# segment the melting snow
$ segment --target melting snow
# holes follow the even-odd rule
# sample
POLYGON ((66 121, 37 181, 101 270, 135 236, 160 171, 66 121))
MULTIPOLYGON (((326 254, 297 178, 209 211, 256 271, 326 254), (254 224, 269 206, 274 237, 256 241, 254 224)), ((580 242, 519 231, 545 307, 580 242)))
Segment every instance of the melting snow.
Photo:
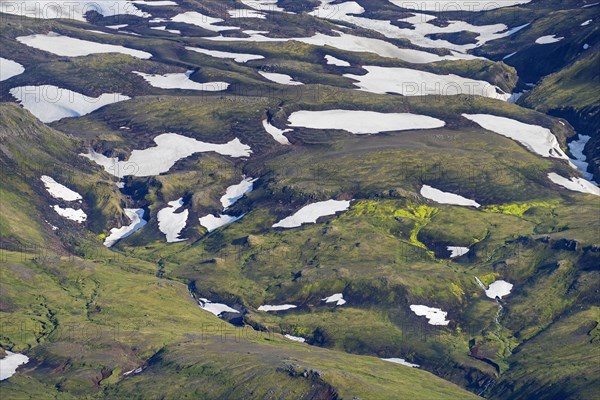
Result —
POLYGON ((586 135, 578 134, 577 139, 572 141, 568 143, 568 147, 570 152, 576 158, 571 160, 582 173, 585 179, 589 180, 593 180, 593 175, 587 171, 588 165, 587 158, 583 151, 587 143, 592 137, 586 135))
POLYGON ((394 363, 403 365, 409 367, 416 368, 420 367, 420 365, 411 363, 402 358, 382 358, 382 360, 394 363))
POLYGON ((228 88, 229 84, 224 82, 211 82, 201 83, 191 80, 190 77, 193 71, 188 71, 185 73, 170 73, 162 75, 156 74, 148 74, 136 71, 131 71, 135 74, 140 76, 146 80, 151 86, 164 89, 181 89, 205 91, 222 91, 228 88))
POLYGON ((209 300, 205 298, 200 298, 198 302, 200 307, 205 310, 213 314, 218 317, 220 317, 222 313, 226 312, 233 313, 239 313, 239 311, 234 309, 230 307, 225 304, 219 303, 214 303, 209 300))
POLYGON ((346 302, 343 298, 343 294, 341 293, 337 293, 323 299, 321 300, 327 302, 325 303, 330 303, 335 302, 337 306, 340 306, 346 303, 346 302))
POLYGON ((453 246, 447 246, 447 250, 451 252, 450 258, 454 258, 459 257, 469 252, 469 248, 467 247, 453 246))
POLYGON ((296 305, 286 304, 282 305, 262 305, 257 309, 260 311, 270 312, 271 311, 279 311, 291 309, 297 307, 296 305))
POLYGON ((370 111, 342 110, 328 110, 324 111, 298 111, 291 114, 288 119, 290 126, 297 127, 302 127, 314 129, 341 129, 356 134, 370 134, 391 131, 409 130, 418 129, 430 129, 443 127, 445 122, 432 117, 407 113, 382 113, 370 111))
POLYGON ((186 47, 186 49, 192 51, 203 54, 208 55, 212 57, 226 59, 232 59, 236 62, 243 63, 254 60, 264 59, 264 56, 251 54, 229 52, 213 50, 209 50, 195 47, 186 47))
POLYGON ((181 31, 180 30, 170 29, 166 29, 166 26, 160 26, 156 27, 152 27, 149 29, 158 30, 169 32, 171 33, 180 35, 181 33, 181 31))
POLYGON ((424 305, 411 305, 410 308, 417 316, 425 316, 428 320, 429 325, 448 325, 450 321, 446 319, 447 313, 438 308, 429 307, 424 305))
POLYGON ((472 206, 477 208, 480 207, 480 204, 474 201, 459 195, 442 191, 434 188, 428 185, 423 185, 419 193, 424 197, 434 201, 441 204, 447 204, 465 206, 472 206))
POLYGON ((590 23, 594 20, 590 19, 580 24, 582 25, 579 26, 586 26, 590 24, 590 23))
POLYGON ((492 299, 496 299, 496 297, 501 298, 510 294, 511 290, 512 290, 513 284, 507 282, 503 280, 499 280, 492 283, 486 291, 485 289, 486 296, 492 299))
POLYGON ((567 189, 573 191, 592 194, 600 197, 600 189, 592 183, 582 178, 572 177, 569 179, 557 174, 553 172, 548 174, 548 178, 554 183, 567 189))
POLYGON ((10 94, 17 99, 22 106, 29 111, 41 121, 46 123, 56 121, 68 117, 77 117, 88 114, 106 105, 130 99, 129 97, 118 93, 105 93, 96 98, 86 96, 82 94, 50 85, 43 85, 41 86, 30 86, 18 87, 10 89, 10 94))
POLYGON ((4 380, 9 378, 15 374, 18 367, 28 362, 29 358, 23 354, 15 353, 9 351, 5 351, 6 355, 4 358, 0 359, 0 381, 4 380))
POLYGON ((108 172, 120 178, 131 175, 140 177, 147 176, 154 176, 166 172, 178 161, 196 153, 213 151, 223 155, 234 157, 248 157, 252 152, 249 147, 236 138, 225 144, 214 144, 201 141, 174 133, 165 133, 155 137, 154 142, 158 145, 141 150, 133 150, 128 161, 120 161, 116 158, 109 158, 92 150, 87 154, 79 154, 102 166, 108 172))
POLYGON ((303 83, 301 82, 296 81, 290 76, 285 74, 279 73, 273 73, 269 72, 259 71, 259 74, 263 76, 265 78, 273 82, 286 85, 303 85, 303 83))
POLYGON ((148 59, 152 57, 152 54, 143 51, 132 49, 118 45, 106 44, 83 40, 61 35, 50 31, 48 34, 36 34, 28 36, 21 36, 16 38, 17 41, 31 47, 61 56, 75 57, 93 54, 108 53, 119 53, 129 55, 141 59, 148 59))
POLYGON ((302 343, 305 343, 306 341, 306 339, 302 337, 294 336, 287 334, 286 334, 283 336, 290 340, 302 343))
POLYGON ((565 38, 563 37, 556 37, 556 35, 547 35, 545 36, 540 37, 534 42, 537 44, 548 44, 557 42, 565 38))
POLYGON ((81 200, 82 196, 78 193, 61 184, 57 182, 52 178, 46 175, 42 175, 41 179, 44 184, 46 189, 52 197, 60 199, 67 201, 72 201, 81 200))
POLYGON ((397 93, 406 96, 445 95, 457 95, 462 94, 471 96, 476 95, 507 101, 511 94, 504 93, 497 87, 485 81, 465 78, 453 74, 441 75, 428 72, 405 68, 370 66, 362 66, 368 72, 364 75, 344 74, 344 76, 357 81, 354 85, 365 91, 381 94, 390 93, 397 93))
POLYGON ((225 214, 221 214, 218 216, 211 214, 206 215, 206 216, 199 218, 200 225, 206 228, 209 233, 219 228, 230 224, 242 218, 244 215, 238 217, 225 214))
POLYGON ((483 128, 514 140, 520 143, 529 150, 544 157, 550 157, 568 160, 568 156, 563 152, 556 138, 549 129, 534 125, 524 123, 508 118, 485 114, 462 114, 462 116, 478 124, 483 128))
POLYGON ((270 134, 273 138, 275 140, 279 143, 283 145, 290 145, 290 142, 284 134, 288 132, 293 131, 293 129, 288 129, 282 130, 276 127, 269 123, 267 119, 264 119, 262 122, 264 128, 266 132, 270 134))
POLYGON ((14 61, 4 58, 0 57, 0 81, 3 81, 15 76, 22 74, 26 69, 20 64, 14 61))
POLYGON ((78 223, 82 223, 87 220, 87 216, 83 210, 79 209, 78 210, 71 208, 63 208, 57 205, 52 206, 56 213, 65 218, 74 221, 78 223))
POLYGON ((179 238, 180 232, 185 228, 189 210, 185 210, 179 213, 175 212, 183 206, 183 198, 178 198, 180 199, 168 203, 168 207, 163 208, 157 213, 158 225, 160 231, 166 235, 166 239, 168 243, 178 242, 186 239, 179 238))
POLYGON ((144 213, 144 209, 135 209, 125 208, 124 210, 125 214, 131 222, 129 225, 124 226, 120 228, 112 228, 109 235, 106 238, 103 244, 107 247, 111 247, 117 242, 122 239, 127 237, 143 227, 148 222, 143 219, 144 213))
POLYGON ((319 217, 333 215, 338 212, 347 210, 350 205, 350 201, 327 200, 310 204, 303 207, 292 215, 274 224, 273 227, 290 228, 298 227, 305 223, 315 223, 319 217))
POLYGON ((234 204, 246 194, 253 190, 253 183, 257 180, 250 177, 244 177, 242 181, 238 184, 233 185, 228 187, 225 194, 221 197, 220 201, 223 206, 224 210, 230 207, 234 204))

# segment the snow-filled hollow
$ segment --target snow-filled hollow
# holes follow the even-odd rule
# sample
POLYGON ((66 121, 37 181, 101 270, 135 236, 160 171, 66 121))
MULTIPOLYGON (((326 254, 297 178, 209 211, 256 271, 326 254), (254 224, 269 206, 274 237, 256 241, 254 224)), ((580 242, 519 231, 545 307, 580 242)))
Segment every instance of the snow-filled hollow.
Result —
POLYGON ((17 76, 25 72, 25 68, 20 64, 12 60, 0 57, 0 81, 7 80, 15 76, 17 76))

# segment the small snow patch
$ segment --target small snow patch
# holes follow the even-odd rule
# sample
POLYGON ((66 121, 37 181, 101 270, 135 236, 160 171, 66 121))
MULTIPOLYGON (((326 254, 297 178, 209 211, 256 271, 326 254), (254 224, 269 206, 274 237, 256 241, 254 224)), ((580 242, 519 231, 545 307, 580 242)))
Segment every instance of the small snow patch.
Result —
POLYGON ((322 301, 324 301, 327 303, 331 303, 335 302, 337 306, 340 306, 346 303, 346 300, 343 299, 343 294, 341 293, 337 293, 327 297, 323 298, 322 301))
POLYGON ((349 62, 342 60, 330 55, 325 55, 324 57, 328 65, 332 65, 344 67, 348 67, 352 65, 349 62))
POLYGON ((403 365, 409 367, 415 368, 419 368, 420 366, 421 365, 411 363, 402 358, 382 358, 382 360, 398 364, 403 365))
POLYGON ((509 295, 514 285, 510 283, 503 280, 498 280, 493 282, 485 292, 487 297, 492 299, 501 298, 505 296, 509 295))
POLYGON ((569 179, 557 174, 553 172, 548 174, 548 177, 552 182, 569 190, 579 192, 592 194, 600 197, 600 188, 596 186, 592 183, 582 178, 572 177, 569 179))
POLYGON ((185 73, 168 73, 163 75, 155 74, 148 74, 136 71, 131 71, 135 74, 142 77, 147 82, 154 87, 165 89, 178 89, 204 91, 223 91, 228 88, 229 84, 225 82, 209 82, 201 83, 191 80, 190 77, 193 71, 188 71, 185 73))
POLYGON ((41 179, 44 184, 46 189, 52 197, 63 200, 68 201, 72 201, 81 200, 82 196, 78 193, 61 184, 57 182, 52 178, 46 175, 42 175, 41 179))
POLYGON ((279 143, 283 145, 290 145, 290 142, 284 134, 288 132, 293 131, 293 129, 288 129, 282 130, 270 124, 266 118, 262 122, 264 128, 266 132, 270 134, 273 138, 275 140, 279 143))
POLYGON ((438 308, 429 307, 424 305, 411 305, 410 308, 417 316, 425 316, 428 320, 429 325, 448 325, 450 321, 446 319, 447 313, 438 308))
POLYGON ((230 215, 225 214, 221 214, 218 216, 211 214, 199 218, 200 225, 207 229, 208 232, 211 232, 219 228, 230 224, 242 218, 244 214, 238 217, 230 215))
POLYGON ((51 206, 55 211, 56 213, 65 218, 74 221, 78 223, 82 223, 87 220, 87 216, 83 210, 79 209, 75 209, 67 207, 68 208, 63 208, 58 205, 53 205, 55 206, 51 206))
POLYGON ((262 305, 257 309, 260 311, 270 312, 273 311, 281 311, 295 308, 297 307, 296 305, 288 304, 284 304, 282 305, 262 305))
POLYGON ((290 340, 302 343, 305 343, 306 341, 306 339, 302 337, 295 336, 287 334, 285 334, 284 337, 290 340))
POLYGON ((168 203, 168 207, 164 208, 157 212, 158 226, 160 231, 165 234, 167 243, 172 243, 187 240, 179 237, 180 232, 185 228, 189 212, 187 209, 179 213, 175 212, 183 206, 183 198, 178 198, 180 199, 168 203))
POLYGON ((205 298, 200 298, 198 301, 200 307, 205 310, 213 314, 218 317, 220 317, 222 313, 228 312, 231 313, 239 313, 239 311, 234 309, 230 307, 225 304, 219 303, 214 303, 209 300, 205 298))
POLYGON ((540 37, 534 42, 537 44, 549 44, 557 42, 565 38, 563 37, 556 37, 556 35, 548 35, 540 37))
POLYGON ((427 185, 423 185, 420 191, 421 195, 426 198, 434 201, 441 204, 447 204, 465 206, 472 206, 477 208, 480 207, 480 204, 474 201, 453 193, 445 192, 427 185))
POLYGON ((273 227, 290 228, 298 227, 305 223, 316 223, 319 217, 333 215, 338 212, 347 210, 350 205, 350 201, 327 200, 310 204, 303 207, 292 215, 281 220, 273 225, 273 227))
POLYGON ((26 69, 20 64, 12 60, 0 57, 0 81, 3 81, 15 76, 22 74, 26 69))
POLYGON ((252 191, 254 182, 257 180, 250 177, 243 177, 243 180, 238 184, 232 185, 227 188, 225 195, 222 196, 220 200, 224 210, 230 207, 234 204, 246 194, 252 191))
POLYGON ((0 381, 4 380, 9 378, 15 374, 18 367, 28 362, 29 358, 23 354, 15 353, 9 351, 5 351, 6 355, 4 358, 0 359, 0 381))
POLYGON ((129 236, 135 232, 143 227, 148 222, 143 219, 144 213, 144 209, 135 209, 125 208, 124 210, 125 214, 131 222, 129 225, 124 226, 120 228, 112 228, 109 235, 106 238, 103 244, 107 247, 110 247, 120 240, 129 236))
POLYGON ((429 116, 407 113, 384 113, 369 111, 346 110, 336 109, 335 110, 313 111, 298 111, 294 112, 288 117, 289 125, 293 127, 301 127, 313 129, 336 129, 345 130, 354 134, 372 134, 384 132, 393 131, 440 128, 446 125, 444 121, 429 116))
POLYGON ((454 258, 459 257, 469 252, 469 248, 468 247, 454 246, 447 246, 447 250, 451 252, 450 258, 454 258))

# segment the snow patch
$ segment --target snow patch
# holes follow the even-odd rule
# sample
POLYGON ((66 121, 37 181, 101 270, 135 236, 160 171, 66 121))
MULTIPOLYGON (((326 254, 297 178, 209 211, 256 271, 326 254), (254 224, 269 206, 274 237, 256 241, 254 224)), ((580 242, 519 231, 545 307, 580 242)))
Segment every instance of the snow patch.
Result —
POLYGON ((418 316, 425 316, 428 320, 429 325, 448 325, 450 321, 446 319, 447 313, 438 308, 429 307, 424 305, 410 305, 410 309, 418 316))
POLYGON ((328 65, 332 65, 344 67, 348 67, 352 65, 349 62, 342 60, 330 55, 325 55, 324 57, 328 65))
POLYGON ((326 297, 321 300, 326 302, 324 303, 331 303, 335 302, 337 306, 340 306, 346 303, 346 300, 343 299, 343 294, 341 293, 337 293, 327 297, 326 297))
POLYGON ((453 1, 425 0, 413 1, 415 0, 387 0, 399 7, 414 10, 434 12, 442 12, 461 11, 474 12, 487 11, 505 7, 529 3, 532 0, 485 0, 471 1, 467 0, 453 1))
POLYGON ((206 215, 206 216, 199 218, 200 225, 206 228, 209 233, 219 228, 230 224, 242 218, 245 214, 238 217, 230 215, 225 214, 221 214, 218 216, 211 214, 206 215))
POLYGON ((344 74, 344 76, 357 81, 353 84, 361 90, 379 94, 394 93, 411 96, 441 95, 446 96, 457 95, 482 96, 505 101, 510 98, 510 94, 505 93, 496 86, 484 81, 465 78, 453 74, 443 75, 412 69, 395 67, 363 66, 367 73, 363 75, 344 74))
POLYGON ((158 226, 160 231, 165 234, 167 243, 172 243, 187 240, 179 237, 180 232, 185 228, 189 212, 187 209, 179 213, 175 213, 183 206, 183 198, 178 198, 180 199, 168 203, 168 207, 164 208, 157 212, 158 226))
POLYGON ((243 177, 243 180, 238 184, 232 185, 227 188, 225 194, 221 197, 220 201, 223 206, 223 210, 225 210, 233 205, 247 193, 251 192, 253 189, 253 185, 256 180, 250 177, 243 177))
POLYGON ((46 175, 42 175, 41 179, 44 184, 46 189, 53 198, 61 199, 67 201, 72 201, 81 200, 82 196, 78 193, 61 184, 57 182, 52 178, 46 175))
POLYGON ((262 122, 264 128, 266 132, 272 136, 274 140, 283 145, 290 145, 290 142, 284 134, 288 132, 293 131, 293 129, 288 129, 282 130, 274 126, 265 118, 262 122))
POLYGON ((199 306, 203 309, 213 314, 218 317, 222 317, 220 315, 226 312, 233 313, 239 313, 239 311, 232 308, 222 303, 214 303, 209 300, 205 298, 200 298, 198 301, 199 306))
POLYGON ((469 252, 469 248, 468 247, 454 246, 447 246, 447 250, 451 252, 450 257, 450 258, 454 258, 459 257, 468 253, 469 252))
POLYGON ((224 22, 224 20, 220 18, 216 18, 205 15, 195 11, 189 11, 177 15, 172 18, 171 17, 171 21, 184 23, 194 25, 210 31, 217 32, 225 31, 230 30, 236 30, 241 29, 238 27, 214 25, 218 23, 224 22))
POLYGON ((296 81, 290 76, 286 74, 269 72, 259 71, 259 74, 270 81, 281 84, 286 85, 303 85, 303 83, 298 81, 296 81))
POLYGON ((129 97, 119 93, 107 93, 103 94, 98 97, 89 97, 79 93, 65 89, 50 85, 43 85, 41 86, 27 86, 11 88, 9 92, 12 96, 17 99, 19 103, 41 121, 45 123, 56 121, 68 117, 79 117, 90 113, 106 105, 131 99, 129 97))
POLYGON ((22 74, 26 69, 20 64, 12 60, 0 57, 0 81, 3 81, 15 76, 22 74))
POLYGON ((298 307, 296 305, 288 304, 284 304, 282 305, 262 305, 258 307, 258 311, 263 311, 267 312, 276 311, 281 311, 296 308, 298 307))
POLYGON ((152 54, 118 45, 106 44, 79 39, 61 35, 50 31, 48 34, 37 34, 17 37, 16 40, 28 46, 61 56, 73 57, 86 56, 92 54, 115 53, 125 54, 140 59, 148 59, 152 57, 152 54))
POLYGON ((315 111, 298 111, 294 112, 288 117, 289 125, 293 127, 301 127, 315 129, 338 129, 345 130, 354 134, 371 134, 389 131, 394 131, 420 129, 432 129, 442 127, 446 124, 444 121, 428 116, 406 113, 382 113, 370 111, 342 110, 337 110, 315 111))
POLYGON ((305 223, 315 223, 322 216, 334 215, 338 212, 347 210, 350 205, 350 201, 327 200, 310 204, 303 207, 292 215, 281 220, 273 225, 273 227, 290 228, 298 227, 305 223))
POLYGON ((158 146, 140 150, 133 150, 128 161, 120 161, 116 158, 109 158, 92 150, 86 154, 79 154, 102 166, 109 173, 120 178, 131 175, 141 177, 158 175, 168 171, 178 161, 196 153, 207 152, 213 152, 232 157, 248 157, 252 152, 249 147, 236 138, 224 144, 214 144, 201 141, 174 133, 165 133, 155 137, 154 141, 158 146))
POLYGON ((302 337, 294 336, 287 334, 285 334, 284 337, 290 340, 302 343, 305 343, 306 341, 306 339, 302 337))
POLYGON ((403 365, 409 367, 415 368, 419 368, 420 366, 421 365, 411 363, 402 358, 382 358, 382 360, 398 364, 403 365))
POLYGON ((556 37, 556 35, 548 35, 540 37, 534 41, 537 44, 549 44, 557 42, 565 38, 563 37, 556 37))
POLYGON ((87 220, 87 216, 83 210, 79 209, 75 209, 67 207, 68 208, 63 208, 58 205, 53 205, 55 206, 51 206, 55 211, 56 213, 65 218, 74 221, 78 223, 82 223, 87 220))
POLYGON ((140 76, 150 84, 151 86, 164 89, 179 89, 205 91, 222 91, 228 88, 229 84, 225 82, 211 82, 201 83, 191 80, 190 77, 193 71, 188 71, 185 73, 168 73, 163 75, 155 74, 148 74, 136 71, 131 71, 135 74, 140 76))
POLYGON ((0 381, 4 380, 9 378, 15 374, 18 367, 28 362, 29 358, 23 354, 15 353, 5 350, 6 356, 0 360, 0 381))
POLYGON ((548 178, 554 183, 567 189, 573 191, 592 194, 600 197, 600 188, 596 186, 592 183, 582 178, 572 177, 569 179, 557 174, 553 172, 548 174, 548 178))
POLYGON ((478 124, 483 128, 514 140, 520 143, 532 152, 542 156, 555 158, 569 160, 568 156, 562 150, 556 138, 549 129, 534 125, 524 123, 508 118, 485 114, 462 114, 462 116, 478 124))
POLYGON ((420 191, 421 195, 426 198, 434 201, 441 204, 447 204, 465 206, 472 206, 477 208, 481 205, 475 201, 453 193, 445 192, 427 185, 423 185, 420 191))
POLYGON ((107 247, 111 247, 120 240, 125 238, 129 236, 148 223, 143 219, 144 213, 144 209, 135 209, 125 208, 124 211, 125 214, 129 219, 131 223, 127 225, 120 228, 112 228, 109 235, 106 238, 103 244, 107 247))
POLYGON ((213 50, 204 49, 195 47, 185 47, 187 50, 211 56, 212 57, 226 59, 232 59, 236 62, 243 63, 254 60, 264 59, 264 56, 251 54, 229 52, 213 50))
POLYGON ((485 290, 486 296, 492 299, 501 298, 509 295, 514 285, 503 280, 498 280, 490 284, 489 288, 485 290))

